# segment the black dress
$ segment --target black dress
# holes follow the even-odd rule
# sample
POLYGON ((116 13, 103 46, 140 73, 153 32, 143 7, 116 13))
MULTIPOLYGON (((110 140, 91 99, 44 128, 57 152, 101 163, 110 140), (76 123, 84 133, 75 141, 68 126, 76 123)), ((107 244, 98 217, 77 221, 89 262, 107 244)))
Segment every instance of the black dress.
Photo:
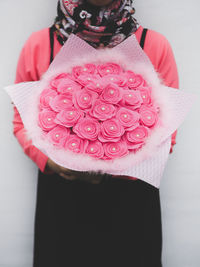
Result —
MULTIPOLYGON (((104 176, 100 184, 92 184, 81 181, 69 181, 58 175, 47 175, 39 171, 38 178, 37 196, 35 220, 34 239, 34 246, 33 267, 79 267, 84 266, 91 267, 110 267, 115 266, 130 267, 161 267, 162 238, 161 215, 159 189, 156 188, 140 180, 128 180, 104 176)), ((141 46, 143 47, 146 32, 144 32, 141 42, 141 46)), ((51 47, 53 47, 51 29, 51 47)))

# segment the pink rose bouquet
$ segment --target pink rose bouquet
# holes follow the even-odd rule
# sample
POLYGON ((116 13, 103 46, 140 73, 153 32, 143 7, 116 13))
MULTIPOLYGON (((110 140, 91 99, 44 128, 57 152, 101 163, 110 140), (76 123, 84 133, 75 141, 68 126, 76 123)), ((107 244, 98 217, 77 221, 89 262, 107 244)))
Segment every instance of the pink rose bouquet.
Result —
POLYGON ((71 169, 85 171, 98 171, 121 175, 135 176, 152 184, 158 186, 169 152, 171 134, 176 130, 183 120, 194 98, 171 88, 165 87, 160 80, 150 61, 141 48, 133 35, 112 49, 106 49, 96 50, 81 39, 72 34, 69 38, 40 81, 23 83, 8 87, 6 89, 19 111, 27 132, 34 145, 60 165, 71 169))
POLYGON ((58 75, 49 80, 46 88, 40 93, 39 102, 38 125, 42 128, 43 134, 52 137, 48 140, 54 144, 77 153, 87 154, 92 157, 104 160, 110 160, 123 157, 131 153, 136 153, 144 146, 159 122, 159 111, 152 94, 152 88, 142 76, 111 61, 105 63, 78 65, 73 67, 71 72, 65 72, 58 75), (77 142, 71 143, 72 138, 77 142))

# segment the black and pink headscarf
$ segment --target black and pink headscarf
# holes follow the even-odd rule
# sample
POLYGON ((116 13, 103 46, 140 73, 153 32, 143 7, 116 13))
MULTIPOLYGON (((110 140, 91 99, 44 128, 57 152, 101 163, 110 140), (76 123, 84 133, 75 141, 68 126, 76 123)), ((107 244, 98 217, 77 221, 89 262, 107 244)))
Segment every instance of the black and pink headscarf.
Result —
POLYGON ((91 45, 96 48, 101 47, 113 47, 120 43, 125 39, 136 31, 139 25, 136 20, 133 16, 135 12, 133 5, 133 0, 113 0, 108 6, 99 7, 90 3, 85 0, 59 0, 57 10, 58 14, 56 18, 54 23, 58 40, 62 45, 66 41, 71 33, 75 34, 86 41, 91 45))

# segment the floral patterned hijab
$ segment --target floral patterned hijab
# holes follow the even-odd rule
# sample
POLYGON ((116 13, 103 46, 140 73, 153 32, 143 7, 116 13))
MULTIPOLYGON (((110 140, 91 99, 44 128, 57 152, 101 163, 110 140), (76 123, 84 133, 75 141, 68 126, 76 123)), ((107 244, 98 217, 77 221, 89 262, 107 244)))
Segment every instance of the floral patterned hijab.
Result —
POLYGON ((87 0, 58 0, 57 14, 54 24, 56 31, 58 41, 62 44, 67 40, 70 33, 75 34, 86 41, 92 46, 96 48, 103 47, 113 47, 120 43, 125 39, 136 31, 139 25, 136 20, 133 16, 135 12, 133 5, 133 0, 114 0, 106 6, 102 6, 100 7, 87 2, 87 0))

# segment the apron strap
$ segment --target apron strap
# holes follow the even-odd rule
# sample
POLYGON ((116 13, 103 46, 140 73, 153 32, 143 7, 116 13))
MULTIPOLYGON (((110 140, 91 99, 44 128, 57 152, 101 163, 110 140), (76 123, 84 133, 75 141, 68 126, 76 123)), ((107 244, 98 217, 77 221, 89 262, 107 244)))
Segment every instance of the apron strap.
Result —
POLYGON ((140 43, 141 48, 144 49, 145 40, 148 29, 144 28, 142 34, 141 38, 140 43))
POLYGON ((49 30, 50 45, 50 61, 49 59, 50 65, 53 60, 54 52, 53 54, 54 50, 54 33, 55 29, 54 25, 50 27, 49 30))

